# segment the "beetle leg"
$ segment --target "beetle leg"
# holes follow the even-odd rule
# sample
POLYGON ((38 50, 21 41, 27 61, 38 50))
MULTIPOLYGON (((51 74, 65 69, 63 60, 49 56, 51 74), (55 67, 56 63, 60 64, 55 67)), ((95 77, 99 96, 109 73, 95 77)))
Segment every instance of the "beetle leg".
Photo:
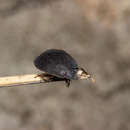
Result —
POLYGON ((66 88, 67 86, 69 89, 70 83, 70 79, 65 79, 66 84, 66 88))

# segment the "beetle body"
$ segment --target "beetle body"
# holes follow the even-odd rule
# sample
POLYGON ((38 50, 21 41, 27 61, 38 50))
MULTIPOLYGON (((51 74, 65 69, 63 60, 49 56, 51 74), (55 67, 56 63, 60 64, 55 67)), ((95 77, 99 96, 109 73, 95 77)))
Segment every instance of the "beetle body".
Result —
POLYGON ((49 49, 44 52, 34 60, 34 64, 36 67, 42 71, 46 72, 46 73, 60 78, 65 80, 66 84, 67 82, 67 86, 68 88, 70 84, 70 80, 76 80, 82 78, 82 74, 83 75, 88 77, 84 77, 87 79, 90 75, 86 74, 88 73, 83 70, 83 69, 78 67, 77 63, 73 58, 73 57, 63 50, 53 49, 49 49))

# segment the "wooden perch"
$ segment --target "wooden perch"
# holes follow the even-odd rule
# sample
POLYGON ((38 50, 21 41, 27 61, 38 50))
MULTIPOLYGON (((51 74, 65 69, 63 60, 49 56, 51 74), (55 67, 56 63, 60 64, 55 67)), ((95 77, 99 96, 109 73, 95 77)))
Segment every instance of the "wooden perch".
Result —
POLYGON ((47 73, 44 73, 40 74, 32 74, 22 75, 14 76, 4 77, 0 77, 0 87, 4 87, 15 86, 19 85, 32 84, 36 84, 48 82, 59 81, 63 81, 63 79, 58 78, 54 76, 46 74, 47 73))
MULTIPOLYGON (((0 87, 6 87, 15 86, 31 84, 37 84, 51 82, 61 81, 65 81, 65 79, 61 78, 51 75, 48 74, 44 72, 41 74, 34 74, 20 75, 14 76, 4 77, 0 77, 0 87)), ((82 75, 78 73, 79 75, 79 79, 90 79, 94 84, 95 82, 95 80, 89 75, 88 74, 82 75)))

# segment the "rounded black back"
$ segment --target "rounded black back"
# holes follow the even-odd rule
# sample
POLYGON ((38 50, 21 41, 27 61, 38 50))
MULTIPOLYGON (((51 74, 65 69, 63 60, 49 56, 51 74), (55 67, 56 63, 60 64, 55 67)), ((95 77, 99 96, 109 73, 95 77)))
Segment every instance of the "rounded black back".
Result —
POLYGON ((67 53, 64 50, 50 49, 44 52, 34 60, 34 63, 37 68, 43 71, 49 73, 47 74, 51 74, 57 76, 61 78, 71 79, 75 79, 77 78, 76 75, 78 66, 75 60, 67 53))

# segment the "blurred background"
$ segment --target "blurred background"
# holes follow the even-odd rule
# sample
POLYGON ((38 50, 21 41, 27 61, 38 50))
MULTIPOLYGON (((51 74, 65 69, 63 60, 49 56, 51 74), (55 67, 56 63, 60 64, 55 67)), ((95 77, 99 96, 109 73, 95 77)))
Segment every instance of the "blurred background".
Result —
POLYGON ((74 57, 81 66, 96 78, 96 84, 93 84, 89 81, 73 81, 70 88, 66 88, 64 82, 24 86, 20 87, 2 88, 0 90, 0 130, 130 130, 130 49, 130 0, 120 0, 116 1, 110 0, 0 0, 0 76, 6 76, 27 74, 39 72, 33 65, 33 60, 42 52, 50 48, 64 49, 74 57))

